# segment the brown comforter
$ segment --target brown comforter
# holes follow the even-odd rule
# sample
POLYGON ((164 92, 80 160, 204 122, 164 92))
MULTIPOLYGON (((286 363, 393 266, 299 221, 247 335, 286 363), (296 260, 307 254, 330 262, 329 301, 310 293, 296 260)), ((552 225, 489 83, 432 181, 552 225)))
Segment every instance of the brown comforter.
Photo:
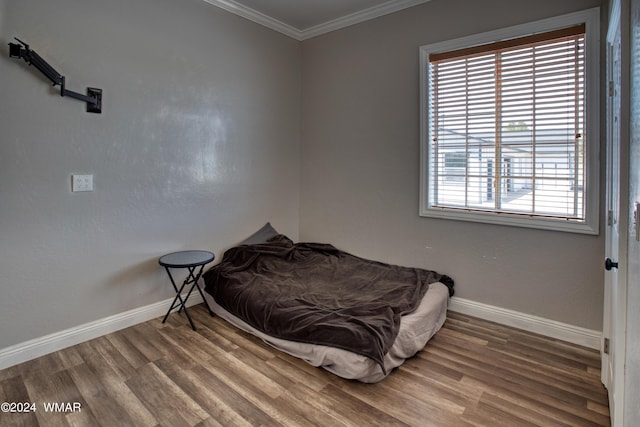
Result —
POLYGON ((278 235, 264 244, 237 246, 226 251, 221 262, 203 274, 206 285, 206 291, 212 295, 218 304, 253 327, 271 336, 292 341, 325 345, 343 349, 371 358, 384 369, 383 359, 397 336, 400 324, 400 316, 415 310, 431 284, 438 281, 446 284, 453 295, 453 282, 450 278, 428 270, 396 266, 363 259, 339 250, 332 245, 313 243, 294 243, 284 235, 278 235))

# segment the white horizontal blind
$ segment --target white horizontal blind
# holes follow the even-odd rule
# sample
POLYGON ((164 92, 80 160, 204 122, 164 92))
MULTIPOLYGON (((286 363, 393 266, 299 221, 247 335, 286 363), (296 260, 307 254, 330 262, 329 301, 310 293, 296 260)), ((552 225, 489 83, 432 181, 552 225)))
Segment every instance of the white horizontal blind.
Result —
POLYGON ((585 48, 584 25, 573 28, 456 51, 432 54, 429 59, 431 69, 430 120, 430 208, 473 210, 556 218, 578 221, 585 220, 584 193, 585 180, 584 107, 585 48))

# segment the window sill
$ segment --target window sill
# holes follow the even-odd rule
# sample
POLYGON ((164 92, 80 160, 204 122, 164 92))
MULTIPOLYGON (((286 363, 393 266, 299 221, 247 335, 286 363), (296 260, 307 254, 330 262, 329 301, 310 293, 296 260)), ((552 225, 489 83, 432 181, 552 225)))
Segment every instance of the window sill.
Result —
POLYGON ((598 218, 594 218, 590 221, 575 221, 522 214, 502 213, 475 211, 464 209, 434 208, 425 208, 420 210, 419 215, 425 217, 474 222, 537 229, 592 235, 599 235, 598 218))

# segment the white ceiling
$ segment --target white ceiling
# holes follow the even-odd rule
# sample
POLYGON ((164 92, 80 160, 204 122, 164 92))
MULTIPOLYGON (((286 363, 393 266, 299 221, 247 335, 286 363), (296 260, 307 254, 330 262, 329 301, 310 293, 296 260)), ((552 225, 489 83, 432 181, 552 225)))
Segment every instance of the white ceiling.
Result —
POLYGON ((429 1, 430 0, 203 0, 212 4, 278 31, 299 40, 305 39, 394 12, 429 1))

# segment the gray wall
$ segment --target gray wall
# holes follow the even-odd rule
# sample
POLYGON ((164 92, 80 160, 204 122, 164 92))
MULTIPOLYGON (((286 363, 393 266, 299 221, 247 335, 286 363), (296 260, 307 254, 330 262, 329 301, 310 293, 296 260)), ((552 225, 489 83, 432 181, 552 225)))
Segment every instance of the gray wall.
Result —
POLYGON ((218 254, 268 221, 293 238, 329 242, 361 256, 439 270, 455 277, 460 297, 593 329, 602 329, 603 238, 418 217, 419 134, 418 46, 592 7, 598 0, 535 1, 513 0, 437 0, 300 43, 199 0, 22 0, 0 0, 0 293, 0 348, 167 299, 173 294, 156 258, 164 253, 187 248, 210 249, 218 254), (100 115, 86 114, 83 102, 60 98, 39 73, 7 55, 7 44, 15 36, 24 39, 68 78, 69 88, 83 93, 87 85, 104 89, 104 112, 100 115), (70 193, 70 177, 72 173, 94 174, 94 193, 70 193))
MULTIPOLYGON (((418 217, 419 187, 419 81, 418 48, 422 45, 492 30, 598 6, 599 0, 482 0, 433 0, 422 5, 305 41, 302 54, 303 102, 302 186, 300 216, 301 239, 327 241, 358 255, 406 265, 431 268, 450 275, 456 280, 456 296, 595 330, 601 330, 603 302, 603 235, 591 236, 424 218, 418 217)), ((608 15, 606 6, 600 14, 608 15)))
POLYGON ((213 250, 218 254, 268 221, 294 238, 298 236, 300 108, 300 42, 198 0, 0 0, 0 349, 35 338, 172 297, 167 275, 156 263, 162 253, 189 248, 213 250), (57 95, 42 75, 23 62, 8 57, 8 44, 15 35, 24 40, 68 79, 68 88, 83 93, 88 85, 104 89, 104 106, 102 115, 86 114, 84 103, 57 95), (70 193, 70 178, 72 173, 94 174, 94 193, 70 193))

